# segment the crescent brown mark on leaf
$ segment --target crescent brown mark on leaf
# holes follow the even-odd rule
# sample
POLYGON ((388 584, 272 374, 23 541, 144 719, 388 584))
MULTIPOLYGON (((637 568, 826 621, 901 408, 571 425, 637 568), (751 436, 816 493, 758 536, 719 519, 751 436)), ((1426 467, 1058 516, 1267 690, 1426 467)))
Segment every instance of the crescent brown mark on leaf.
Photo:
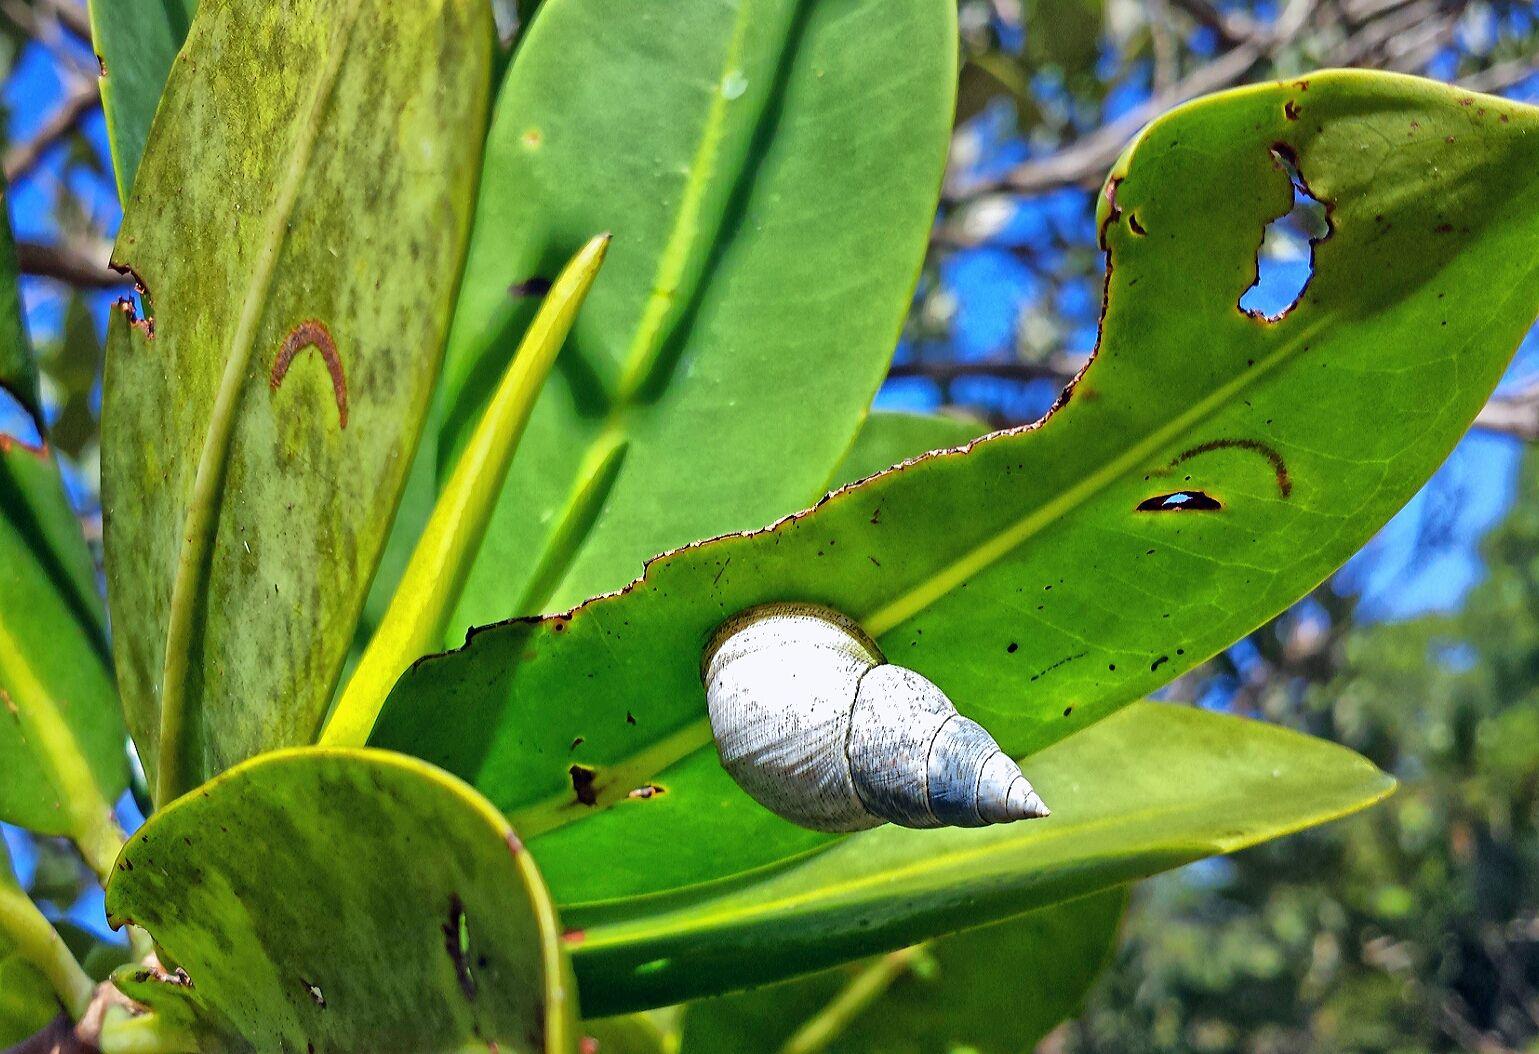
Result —
POLYGON ((1169 464, 1165 471, 1170 472, 1183 463, 1203 454, 1222 449, 1241 449, 1253 452, 1267 460, 1273 468, 1280 494, 1285 499, 1291 496, 1292 482, 1285 459, 1276 449, 1259 440, 1244 438, 1229 438, 1210 441, 1190 448, 1177 455, 1169 464))
POLYGON ((315 347, 322 358, 331 377, 341 428, 346 429, 348 422, 348 399, 345 372, 333 338, 325 324, 318 320, 311 319, 300 323, 288 334, 273 364, 270 379, 270 387, 274 392, 280 388, 294 359, 300 351, 308 347, 315 347))

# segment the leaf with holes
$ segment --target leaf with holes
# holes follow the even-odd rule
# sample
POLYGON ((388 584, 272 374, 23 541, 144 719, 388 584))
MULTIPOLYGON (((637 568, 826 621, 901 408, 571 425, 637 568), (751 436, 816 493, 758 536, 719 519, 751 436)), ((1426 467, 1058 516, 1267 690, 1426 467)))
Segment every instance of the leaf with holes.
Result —
POLYGON ((469 0, 401 4, 378 0, 291 0, 267 5, 205 0, 168 83, 166 100, 119 237, 115 256, 141 279, 153 318, 134 323, 120 313, 111 324, 104 403, 103 486, 114 642, 129 723, 163 803, 211 773, 265 749, 312 740, 327 704, 398 500, 430 397, 467 234, 485 110, 493 30, 485 3, 469 0), (250 69, 262 70, 261 91, 252 90, 250 69))
POLYGON ((1075 1013, 1112 953, 1128 896, 1125 888, 1114 888, 1072 902, 779 985, 690 1004, 685 1013, 681 1054, 732 1051, 736 1054, 775 1054, 782 1051, 838 1050, 841 1054, 932 1054, 937 1051, 1013 1054, 1031 1050, 1056 1026, 1075 1013))
MULTIPOLYGON (((49 448, 0 433, 0 773, 0 820, 47 834, 71 836, 99 872, 109 865, 117 847, 108 805, 128 783, 122 719, 108 659, 103 606, 97 591, 94 566, 79 523, 65 493, 58 464, 49 448)), ((36 396, 35 377, 3 366, 8 362, 31 362, 32 356, 19 311, 0 311, 0 383, 20 377, 17 387, 36 396)), ((17 288, 14 256, 0 252, 0 296, 17 288)), ((9 223, 0 215, 0 229, 8 239, 9 223)))
POLYGON ((703 647, 723 619, 761 602, 824 602, 863 623, 890 657, 929 677, 1015 757, 1025 757, 1158 688, 1289 606, 1348 558, 1421 486, 1475 417, 1539 308, 1539 110, 1403 76, 1338 71, 1230 92, 1183 106, 1148 127, 1113 171, 1100 211, 1111 270, 1099 354, 1048 420, 916 461, 834 494, 813 509, 760 532, 689 547, 654 561, 638 584, 558 617, 510 622, 476 632, 463 650, 420 662, 398 685, 376 731, 376 743, 411 750, 468 778, 533 839, 559 902, 576 904, 662 892, 779 863, 830 841, 778 819, 742 793, 717 763, 698 668, 703 647), (1264 226, 1293 207, 1294 186, 1280 156, 1293 159, 1314 196, 1330 205, 1333 233, 1316 250, 1316 274, 1300 303, 1277 322, 1249 316, 1237 304, 1253 281, 1264 226))
POLYGON ((102 103, 120 200, 127 204, 151 129, 152 122, 174 60, 188 32, 197 9, 197 0, 89 0, 92 40, 100 63, 102 103))
POLYGON ((827 485, 885 372, 922 263, 949 141, 956 65, 955 4, 948 0, 747 0, 691 5, 687 19, 649 5, 596 0, 546 0, 522 41, 498 101, 464 285, 446 358, 444 464, 452 466, 546 281, 597 230, 614 232, 610 257, 528 427, 449 634, 456 642, 471 623, 560 608, 628 582, 653 553, 722 531, 754 528, 815 498, 827 485))
POLYGON ((603 1013, 664 1004, 768 982, 1086 896, 1215 854, 1233 851, 1356 811, 1388 795, 1394 782, 1363 758, 1342 747, 1263 723, 1171 705, 1139 703, 1033 756, 1032 780, 1055 809, 1047 820, 977 829, 922 831, 886 826, 853 835, 828 849, 742 880, 645 899, 562 910, 579 984, 590 1012, 603 1013))
POLYGON ((121 989, 160 1016, 162 1034, 201 1050, 351 1051, 499 1049, 553 1054, 573 1050, 575 1028, 569 965, 559 945, 556 919, 537 871, 504 820, 467 786, 424 763, 383 752, 304 749, 272 753, 238 766, 157 813, 127 845, 106 892, 109 917, 144 926, 186 973, 170 977, 142 967, 125 967, 114 976, 121 989))

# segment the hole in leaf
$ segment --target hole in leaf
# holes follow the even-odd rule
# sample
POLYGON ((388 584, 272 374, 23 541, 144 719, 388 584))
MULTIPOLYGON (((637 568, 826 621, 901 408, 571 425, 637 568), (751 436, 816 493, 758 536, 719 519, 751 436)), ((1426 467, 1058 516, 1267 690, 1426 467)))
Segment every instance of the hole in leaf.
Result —
POLYGON ((311 1000, 321 1009, 327 1008, 327 1001, 320 987, 309 981, 301 978, 301 982, 311 1000))
POLYGON ((1256 280, 1239 298, 1238 307, 1247 314, 1267 322, 1277 322, 1287 315, 1301 300, 1314 274, 1314 248, 1331 235, 1327 206, 1311 192, 1289 151, 1279 145, 1270 150, 1275 164, 1288 175, 1293 193, 1293 205, 1290 211, 1267 225, 1257 256, 1256 280))
POLYGON ((596 775, 596 771, 586 766, 573 764, 568 770, 576 800, 585 806, 594 806, 597 802, 597 792, 594 786, 596 775))
POLYGON ((1172 493, 1155 496, 1145 500, 1136 507, 1138 512, 1174 512, 1219 511, 1223 506, 1219 501, 1202 491, 1178 491, 1172 493))

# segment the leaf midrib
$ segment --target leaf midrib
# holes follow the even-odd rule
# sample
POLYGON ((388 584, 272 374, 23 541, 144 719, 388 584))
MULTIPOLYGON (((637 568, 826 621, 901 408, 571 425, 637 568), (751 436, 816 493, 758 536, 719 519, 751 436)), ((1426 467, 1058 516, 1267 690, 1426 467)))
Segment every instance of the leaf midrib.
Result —
POLYGON ((310 158, 322 126, 321 118, 331 102, 362 0, 347 0, 333 41, 328 42, 308 112, 297 135, 287 169, 259 247, 257 260, 230 344, 198 462, 173 583, 163 666, 156 802, 162 806, 190 787, 197 774, 189 771, 193 744, 186 741, 192 726, 187 720, 186 685, 197 601, 207 573, 222 485, 237 414, 256 336, 289 229, 289 223, 308 172, 310 158))

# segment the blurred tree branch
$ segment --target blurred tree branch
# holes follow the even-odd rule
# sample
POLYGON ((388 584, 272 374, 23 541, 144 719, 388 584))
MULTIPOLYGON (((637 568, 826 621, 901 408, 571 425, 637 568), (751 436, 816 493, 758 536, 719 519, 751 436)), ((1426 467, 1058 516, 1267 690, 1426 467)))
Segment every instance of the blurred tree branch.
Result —
POLYGON ((25 142, 12 146, 5 155, 4 168, 6 181, 13 184, 30 173, 51 148, 78 131, 85 119, 100 106, 101 99, 99 81, 93 77, 81 81, 72 87, 61 104, 46 120, 34 136, 25 142))
POLYGON ((81 288, 116 288, 130 284, 131 279, 110 269, 107 265, 109 250, 105 241, 93 249, 71 244, 44 244, 33 242, 21 242, 16 245, 20 270, 25 274, 53 279, 81 288))

